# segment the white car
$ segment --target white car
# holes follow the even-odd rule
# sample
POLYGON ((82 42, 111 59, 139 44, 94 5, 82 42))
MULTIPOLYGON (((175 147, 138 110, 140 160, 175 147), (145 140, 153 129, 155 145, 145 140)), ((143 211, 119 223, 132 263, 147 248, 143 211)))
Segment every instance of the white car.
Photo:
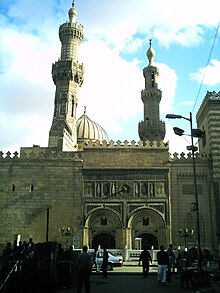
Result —
MULTIPOLYGON (((113 267, 120 266, 124 265, 123 264, 123 257, 120 255, 115 255, 108 251, 108 264, 107 269, 108 271, 113 270, 113 267)), ((103 251, 97 251, 95 259, 95 263, 94 264, 96 268, 96 270, 100 270, 103 260, 103 251)))

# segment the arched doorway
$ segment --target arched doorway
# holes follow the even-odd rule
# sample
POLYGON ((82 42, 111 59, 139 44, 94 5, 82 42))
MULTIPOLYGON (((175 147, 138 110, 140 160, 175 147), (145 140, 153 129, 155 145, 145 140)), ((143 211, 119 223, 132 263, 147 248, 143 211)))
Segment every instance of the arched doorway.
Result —
POLYGON ((154 249, 158 249, 158 247, 161 243, 165 244, 168 243, 167 236, 168 235, 167 230, 165 223, 164 215, 153 207, 141 207, 134 210, 130 216, 128 222, 128 228, 130 228, 128 232, 128 236, 130 236, 130 242, 128 246, 129 248, 134 249, 136 248, 136 240, 138 240, 141 248, 142 248, 146 245, 149 250, 154 245, 154 249))
POLYGON ((100 244, 101 248, 105 247, 109 249, 115 249, 116 247, 115 239, 112 235, 105 233, 100 233, 93 238, 92 243, 92 247, 93 249, 97 249, 99 246, 100 244))
POLYGON ((141 243, 142 250, 145 246, 149 251, 152 247, 153 246, 157 251, 158 247, 158 239, 153 235, 148 233, 144 233, 139 235, 139 238, 142 238, 141 243))

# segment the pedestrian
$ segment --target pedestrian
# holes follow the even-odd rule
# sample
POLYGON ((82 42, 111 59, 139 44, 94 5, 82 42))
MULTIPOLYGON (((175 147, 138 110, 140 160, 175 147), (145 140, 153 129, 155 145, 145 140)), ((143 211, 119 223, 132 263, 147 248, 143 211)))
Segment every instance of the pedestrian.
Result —
POLYGON ((152 262, 152 259, 150 254, 148 250, 147 251, 147 247, 144 247, 144 249, 141 253, 139 259, 139 266, 142 261, 143 274, 143 278, 144 277, 146 278, 148 274, 149 270, 149 262, 153 263, 152 262))
POLYGON ((102 267, 103 276, 101 277, 106 278, 107 278, 107 273, 108 261, 108 257, 109 257, 107 249, 104 247, 103 250, 103 260, 102 265, 101 269, 102 267))
POLYGON ((90 254, 86 251, 88 251, 88 247, 86 246, 87 245, 83 246, 83 252, 78 256, 76 265, 77 273, 77 293, 80 293, 82 288, 83 282, 84 284, 86 293, 90 293, 90 277, 92 269, 92 260, 90 254))
POLYGON ((17 262, 17 272, 20 272, 21 271, 22 259, 23 253, 22 255, 23 250, 22 241, 19 241, 18 246, 17 243, 17 239, 15 243, 14 241, 13 251, 14 261, 17 262))
POLYGON ((61 243, 58 243, 57 256, 57 261, 59 261, 63 259, 64 252, 64 248, 63 248, 61 243))
POLYGON ((35 244, 33 243, 33 239, 31 238, 29 238, 29 240, 27 244, 27 248, 28 254, 30 259, 33 259, 34 254, 35 250, 35 244))
POLYGON ((5 278, 5 277, 9 272, 13 265, 13 251, 12 247, 11 242, 7 242, 6 247, 3 249, 2 254, 2 262, 0 272, 0 278, 5 278))
POLYGON ((180 249, 178 249, 178 253, 176 259, 177 274, 178 273, 180 273, 180 271, 182 263, 183 258, 183 254, 180 249))
POLYGON ((164 249, 164 247, 162 244, 160 247, 160 252, 159 250, 157 254, 158 268, 158 280, 160 285, 165 286, 166 282, 167 274, 167 270, 169 263, 169 258, 167 253, 164 249))
POLYGON ((175 254, 173 249, 173 245, 171 244, 170 244, 167 250, 167 253, 169 258, 168 273, 169 277, 169 281, 171 281, 171 274, 174 273, 175 273, 175 254))

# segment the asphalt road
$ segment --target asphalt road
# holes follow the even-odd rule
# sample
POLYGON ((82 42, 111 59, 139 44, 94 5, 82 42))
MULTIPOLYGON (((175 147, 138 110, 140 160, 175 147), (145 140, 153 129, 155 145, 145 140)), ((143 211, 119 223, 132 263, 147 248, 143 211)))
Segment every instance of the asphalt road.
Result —
MULTIPOLYGON (((189 293, 195 292, 194 290, 185 288, 184 289, 180 288, 180 283, 179 279, 172 278, 171 284, 170 282, 164 287, 158 284, 156 272, 157 268, 151 268, 149 274, 147 278, 143 278, 141 271, 141 267, 135 266, 124 266, 121 268, 114 268, 114 271, 108 273, 108 277, 103 279, 101 272, 94 272, 91 276, 91 293, 142 293, 147 292, 151 293, 164 292, 176 293, 181 292, 189 293)), ((57 291, 59 293, 65 293, 76 292, 76 289, 72 288, 64 288, 57 291)), ((85 293, 84 288, 81 293, 85 293)))

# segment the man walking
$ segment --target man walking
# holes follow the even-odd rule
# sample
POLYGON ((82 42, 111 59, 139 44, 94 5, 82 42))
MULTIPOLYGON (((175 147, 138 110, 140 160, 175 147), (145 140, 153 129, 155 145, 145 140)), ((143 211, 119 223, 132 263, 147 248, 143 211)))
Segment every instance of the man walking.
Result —
POLYGON ((165 285, 167 274, 167 270, 169 263, 169 258, 167 253, 164 249, 164 246, 162 245, 160 246, 160 250, 157 254, 158 268, 158 278, 159 284, 162 284, 162 286, 166 286, 165 285))
POLYGON ((90 293, 90 276, 92 268, 92 261, 91 257, 89 253, 87 253, 88 248, 87 246, 83 246, 83 251, 78 257, 76 266, 77 270, 77 293, 81 293, 81 291, 83 283, 84 283, 86 293, 90 293))
POLYGON ((106 278, 107 278, 107 274, 108 260, 108 256, 109 258, 108 252, 104 246, 103 251, 103 257, 102 268, 103 276, 101 277, 106 278))
POLYGON ((152 259, 150 254, 146 247, 144 247, 144 249, 141 253, 139 260, 139 266, 141 261, 142 263, 143 273, 143 277, 145 277, 146 278, 148 274, 149 270, 149 262, 151 261, 152 264, 152 259))
POLYGON ((175 254, 173 249, 173 245, 171 244, 170 244, 167 251, 169 259, 168 273, 169 275, 169 281, 171 281, 171 273, 173 273, 174 275, 175 271, 175 254))

